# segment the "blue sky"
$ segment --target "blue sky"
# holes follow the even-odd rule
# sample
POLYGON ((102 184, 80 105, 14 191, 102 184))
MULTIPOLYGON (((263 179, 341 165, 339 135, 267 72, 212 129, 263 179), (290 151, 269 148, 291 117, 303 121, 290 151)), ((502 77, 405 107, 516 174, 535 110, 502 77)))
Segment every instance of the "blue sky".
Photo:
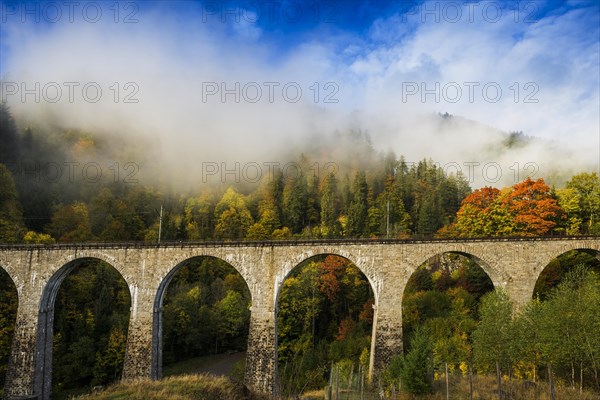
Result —
POLYGON ((10 85, 2 93, 15 113, 43 120, 51 113, 64 124, 98 130, 122 130, 149 138, 173 138, 163 150, 181 156, 181 143, 196 143, 209 154, 225 157, 260 157, 313 135, 325 135, 336 130, 362 129, 370 132, 377 147, 416 159, 422 157, 445 158, 446 162, 490 156, 490 133, 470 126, 457 126, 444 134, 427 115, 448 112, 502 131, 518 131, 547 140, 549 146, 530 149, 500 160, 508 166, 530 161, 549 166, 558 158, 556 152, 568 150, 577 157, 565 157, 580 167, 600 167, 600 3, 594 0, 518 1, 365 1, 361 0, 329 1, 298 0, 242 1, 183 1, 81 2, 72 11, 66 2, 0 2, 0 77, 10 85), (102 99, 96 103, 82 97, 80 89, 90 82, 102 89, 102 99), (67 99, 69 81, 77 83, 73 99, 67 99), (41 94, 21 96, 22 85, 41 94), (63 91, 56 102, 56 85, 63 91), (127 95, 137 103, 124 102, 127 95))

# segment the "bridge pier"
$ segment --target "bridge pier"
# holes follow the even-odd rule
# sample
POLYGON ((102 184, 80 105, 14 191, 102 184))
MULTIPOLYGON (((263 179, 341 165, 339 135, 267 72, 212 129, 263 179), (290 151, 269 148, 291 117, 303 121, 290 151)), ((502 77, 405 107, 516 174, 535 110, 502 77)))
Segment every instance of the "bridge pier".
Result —
POLYGON ((245 382, 247 386, 259 393, 275 394, 277 389, 276 374, 276 339, 275 316, 274 311, 264 308, 258 308, 253 305, 251 314, 245 370, 245 382))
POLYGON ((381 306, 374 307, 373 326, 371 344, 369 372, 369 380, 372 379, 388 366, 392 358, 397 355, 402 354, 403 348, 402 327, 401 306, 397 305, 381 306))
POLYGON ((152 375, 153 351, 153 312, 150 310, 138 310, 136 315, 132 312, 130 317, 125 356, 122 377, 125 380, 133 380, 147 378, 158 378, 152 375))
POLYGON ((19 396, 34 395, 35 366, 37 327, 38 316, 37 312, 33 313, 29 310, 19 304, 16 321, 16 325, 13 337, 4 391, 4 397, 8 399, 19 396))

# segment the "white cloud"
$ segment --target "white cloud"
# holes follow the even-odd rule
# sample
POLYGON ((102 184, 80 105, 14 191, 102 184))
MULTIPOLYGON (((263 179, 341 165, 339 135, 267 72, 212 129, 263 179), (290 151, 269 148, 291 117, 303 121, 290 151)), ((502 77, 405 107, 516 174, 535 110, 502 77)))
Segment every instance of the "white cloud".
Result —
POLYGON ((539 138, 567 143, 552 151, 543 146, 503 155, 500 161, 507 166, 530 161, 552 168, 558 152, 571 150, 577 154, 577 167, 595 167, 598 161, 599 119, 598 35, 589 34, 590 26, 599 17, 581 9, 539 19, 533 23, 515 23, 511 13, 494 24, 479 17, 470 22, 466 16, 457 23, 419 23, 421 15, 406 16, 396 15, 375 21, 365 37, 351 31, 328 37, 314 37, 303 43, 291 42, 284 55, 269 46, 268 34, 246 19, 235 25, 206 22, 191 9, 182 24, 181 15, 161 8, 138 15, 138 24, 116 24, 106 21, 92 24, 81 21, 38 27, 15 23, 4 25, 3 45, 10 50, 9 60, 4 60, 5 81, 47 84, 53 82, 97 83, 103 90, 102 100, 95 104, 83 100, 79 91, 74 102, 35 103, 30 95, 23 104, 17 94, 8 99, 12 109, 17 113, 46 115, 42 108, 57 113, 66 125, 91 129, 123 132, 138 138, 162 143, 161 152, 167 163, 175 166, 183 159, 212 161, 266 159, 316 133, 323 134, 339 129, 359 128, 370 131, 378 148, 394 150, 412 160, 429 157, 445 162, 485 161, 493 156, 486 148, 499 137, 491 130, 460 122, 442 128, 427 115, 446 111, 505 131, 519 130, 539 138), (220 93, 203 96, 203 89, 216 87, 239 88, 240 103, 231 92, 222 103, 220 93), (494 97, 494 86, 503 90, 498 102, 486 100, 481 88, 489 83, 489 95, 494 97), (422 102, 421 88, 434 89, 439 82, 439 102, 429 93, 422 102), (138 87, 137 104, 123 103, 124 97, 138 87), (403 97, 403 91, 414 82, 420 93, 403 97), (302 89, 302 98, 295 104, 284 97, 294 97, 297 86, 302 89), (469 101, 469 86, 464 82, 476 82, 473 101, 469 101), (463 96, 456 102, 449 102, 459 87, 463 96), (256 98, 256 87, 263 92, 257 104, 246 100, 256 98), (115 81, 119 90, 119 102, 113 102, 115 81), (327 95, 338 103, 323 103, 327 95), (527 95, 538 103, 524 103, 527 95), (135 84, 126 90, 127 81, 135 84))

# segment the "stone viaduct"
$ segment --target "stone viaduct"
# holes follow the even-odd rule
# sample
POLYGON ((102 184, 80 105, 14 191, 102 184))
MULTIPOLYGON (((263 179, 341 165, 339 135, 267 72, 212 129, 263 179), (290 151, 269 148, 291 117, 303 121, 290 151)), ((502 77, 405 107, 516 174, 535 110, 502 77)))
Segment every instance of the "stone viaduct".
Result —
POLYGON ((402 351, 402 301, 404 289, 412 273, 422 264, 436 255, 448 252, 462 254, 476 261, 488 275, 496 288, 504 288, 517 306, 531 299, 537 278, 550 261, 567 251, 575 249, 591 252, 597 256, 600 252, 600 237, 575 237, 571 238, 533 238, 465 240, 361 240, 343 241, 172 243, 151 244, 143 243, 29 245, 0 246, 0 265, 9 275, 18 291, 18 309, 4 396, 49 399, 51 395, 53 319, 55 298, 62 281, 82 260, 90 258, 103 260, 119 271, 129 287, 131 298, 131 307, 123 379, 160 378, 162 373, 162 301, 169 282, 181 266, 194 257, 211 256, 224 260, 236 269, 246 281, 252 297, 251 316, 245 378, 248 385, 261 392, 274 393, 276 378, 276 309, 279 290, 286 276, 300 263, 317 255, 330 254, 339 255, 353 262, 370 281, 375 298, 370 367, 371 372, 381 369, 395 353, 402 351))

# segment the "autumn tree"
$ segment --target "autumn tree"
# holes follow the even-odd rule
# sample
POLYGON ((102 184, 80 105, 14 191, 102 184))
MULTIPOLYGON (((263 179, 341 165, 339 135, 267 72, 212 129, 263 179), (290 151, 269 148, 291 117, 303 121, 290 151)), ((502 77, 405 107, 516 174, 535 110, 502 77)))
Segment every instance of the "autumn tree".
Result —
POLYGON ((192 240, 208 239, 212 237, 214 225, 214 200, 209 193, 203 193, 196 197, 188 198, 185 204, 184 210, 185 230, 186 228, 187 237, 192 240))
POLYGON ((223 195, 221 199, 217 204, 215 208, 215 219, 216 221, 215 234, 217 238, 228 239, 239 239, 245 237, 247 230, 252 225, 252 217, 247 207, 243 196, 230 187, 223 195))
POLYGON ((563 213, 557 201, 552 195, 549 187, 541 178, 534 181, 529 177, 524 181, 514 185, 508 195, 501 198, 501 203, 506 206, 513 217, 516 233, 526 236, 540 236, 550 233, 557 224, 559 220, 563 217, 563 213))
POLYGON ((89 213, 87 205, 82 202, 76 202, 72 204, 60 207, 53 213, 51 222, 48 228, 51 235, 59 241, 66 242, 77 242, 88 241, 93 239, 89 218, 89 213))
POLYGON ((495 188, 485 187, 475 191, 464 199, 457 214, 456 222, 451 228, 460 236, 472 237, 483 236, 508 236, 512 235, 529 236, 535 236, 549 234, 558 224, 563 216, 563 212, 558 202, 553 196, 549 187, 542 179, 534 180, 529 179, 501 191, 495 188))

